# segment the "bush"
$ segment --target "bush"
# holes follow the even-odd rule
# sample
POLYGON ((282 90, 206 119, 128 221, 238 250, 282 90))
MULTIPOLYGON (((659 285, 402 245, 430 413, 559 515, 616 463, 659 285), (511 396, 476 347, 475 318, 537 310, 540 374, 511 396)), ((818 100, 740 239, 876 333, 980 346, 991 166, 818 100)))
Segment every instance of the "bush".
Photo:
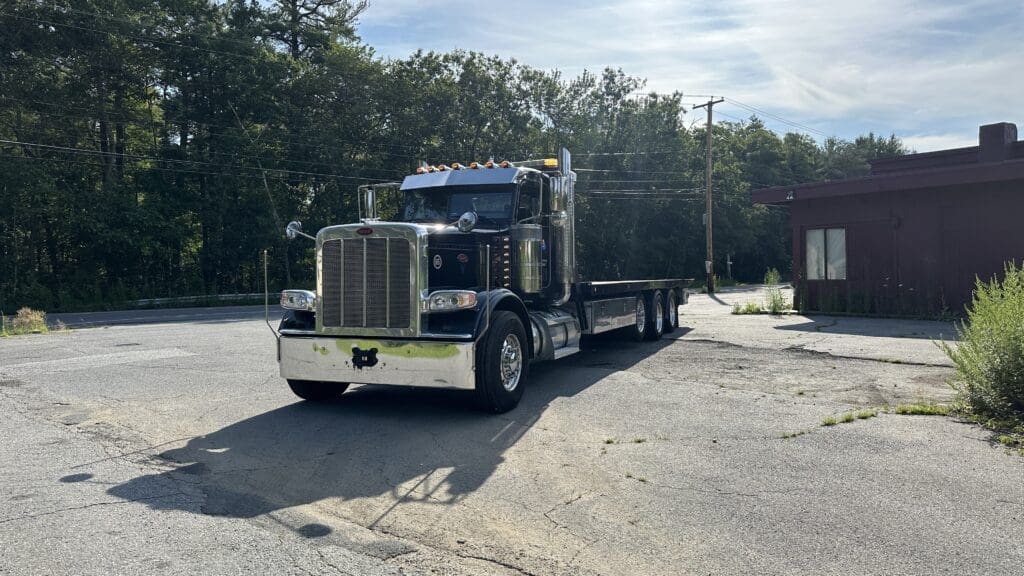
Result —
POLYGON ((17 311, 16 315, 9 320, 5 319, 3 329, 5 335, 21 334, 47 331, 46 316, 45 312, 32 309, 27 307, 23 307, 17 311))
POLYGON ((1005 268, 1003 281, 994 278, 986 284, 977 279, 973 302, 967 310, 967 318, 957 329, 959 344, 955 348, 944 342, 940 345, 954 363, 956 370, 955 386, 960 403, 976 416, 1003 420, 1018 421, 1024 419, 1024 268, 1010 262, 1005 268))

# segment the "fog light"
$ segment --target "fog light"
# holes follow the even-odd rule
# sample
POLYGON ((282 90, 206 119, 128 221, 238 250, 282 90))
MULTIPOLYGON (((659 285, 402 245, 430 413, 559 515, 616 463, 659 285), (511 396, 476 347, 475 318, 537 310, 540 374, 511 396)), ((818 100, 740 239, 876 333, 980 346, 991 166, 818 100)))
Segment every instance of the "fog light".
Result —
POLYGON ((314 311, 316 306, 316 293, 306 290, 286 290, 281 292, 280 304, 282 308, 294 310, 314 311))
POLYGON ((477 296, 476 292, 471 291, 452 290, 448 291, 438 291, 430 293, 425 302, 425 312, 442 312, 474 308, 477 303, 477 296))

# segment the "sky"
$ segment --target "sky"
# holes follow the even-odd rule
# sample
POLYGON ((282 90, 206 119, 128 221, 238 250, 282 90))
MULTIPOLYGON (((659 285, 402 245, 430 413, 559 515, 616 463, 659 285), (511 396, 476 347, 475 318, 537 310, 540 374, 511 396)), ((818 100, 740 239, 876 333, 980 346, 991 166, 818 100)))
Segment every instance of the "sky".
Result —
MULTIPOLYGON (((361 37, 383 57, 404 58, 418 49, 448 51, 456 48, 494 54, 545 70, 558 69, 567 75, 613 67, 646 80, 646 91, 682 93, 695 104, 708 95, 727 97, 727 102, 715 107, 716 119, 732 121, 750 118, 752 107, 776 117, 758 114, 773 131, 802 131, 820 140, 827 134, 849 139, 868 132, 899 135, 909 147, 920 152, 977 144, 978 125, 1002 121, 1017 122, 1024 137, 1024 0, 797 0, 557 1, 529 0, 500 3, 469 2, 461 0, 372 0, 358 27, 361 37)), ((687 123, 705 121, 700 109, 687 115, 687 123)))

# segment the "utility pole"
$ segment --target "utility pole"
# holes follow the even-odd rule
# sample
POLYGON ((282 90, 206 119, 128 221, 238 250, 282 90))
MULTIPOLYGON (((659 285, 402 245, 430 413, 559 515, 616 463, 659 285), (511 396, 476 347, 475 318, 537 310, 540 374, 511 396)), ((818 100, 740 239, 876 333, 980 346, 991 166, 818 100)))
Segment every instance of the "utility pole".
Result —
POLYGON ((714 294, 713 248, 712 235, 713 230, 712 223, 712 135, 713 106, 724 101, 721 97, 716 100, 712 97, 705 104, 693 106, 693 109, 707 108, 707 132, 706 155, 706 211, 705 216, 706 238, 706 254, 707 294, 714 294))

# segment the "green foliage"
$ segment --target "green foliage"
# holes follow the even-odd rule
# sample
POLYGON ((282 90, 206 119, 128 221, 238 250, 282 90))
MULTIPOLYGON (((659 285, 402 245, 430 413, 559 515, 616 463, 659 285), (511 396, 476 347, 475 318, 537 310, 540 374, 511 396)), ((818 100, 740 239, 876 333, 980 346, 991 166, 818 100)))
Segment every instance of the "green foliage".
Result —
POLYGON ((916 404, 901 404, 896 406, 893 410, 896 414, 905 415, 937 415, 944 416, 950 414, 950 408, 945 405, 922 403, 916 404))
POLYGON ((735 304, 732 310, 732 314, 737 315, 743 315, 762 314, 764 311, 759 304, 752 302, 748 302, 743 305, 735 304))
POLYGON ((17 311, 16 315, 12 318, 3 317, 2 327, 0 330, 0 335, 7 336, 34 333, 44 333, 48 331, 45 312, 32 309, 27 307, 23 307, 17 311))
MULTIPOLYGON (((620 196, 599 193, 611 190, 689 190, 703 187, 705 132, 699 123, 690 128, 681 94, 637 96, 645 82, 614 68, 567 77, 494 56, 465 52, 418 52, 404 59, 382 60, 357 37, 356 17, 367 7, 363 0, 272 0, 257 2, 85 0, 72 5, 16 0, 4 9, 5 34, 0 34, 0 139, 28 143, 0 146, 0 307, 31 306, 51 310, 102 308, 137 299, 261 292, 262 250, 270 251, 270 289, 312 287, 314 255, 308 243, 286 243, 281 232, 288 220, 301 219, 308 230, 357 219, 356 188, 362 183, 399 180, 424 160, 431 163, 544 157, 568 146, 578 169, 578 267, 583 278, 701 277, 704 273, 703 202, 699 194, 620 196)), ((777 135, 753 119, 715 125, 716 269, 731 255, 735 279, 754 282, 767 267, 788 271, 791 236, 786 212, 750 204, 749 189, 859 174, 871 158, 901 152, 899 141, 868 136, 849 143, 832 139, 820 146, 804 134, 777 135)))
POLYGON ((765 301, 765 310, 771 314, 778 315, 789 310, 792 306, 787 300, 782 293, 780 283, 780 275, 777 269, 769 268, 764 277, 764 282, 766 286, 765 301))
POLYGON ((941 346, 956 366, 956 378, 954 384, 961 402, 977 417, 1024 421, 1024 269, 1011 262, 1005 265, 1003 280, 994 278, 988 283, 977 280, 973 300, 967 311, 967 318, 958 329, 958 343, 955 347, 943 342, 941 346))

